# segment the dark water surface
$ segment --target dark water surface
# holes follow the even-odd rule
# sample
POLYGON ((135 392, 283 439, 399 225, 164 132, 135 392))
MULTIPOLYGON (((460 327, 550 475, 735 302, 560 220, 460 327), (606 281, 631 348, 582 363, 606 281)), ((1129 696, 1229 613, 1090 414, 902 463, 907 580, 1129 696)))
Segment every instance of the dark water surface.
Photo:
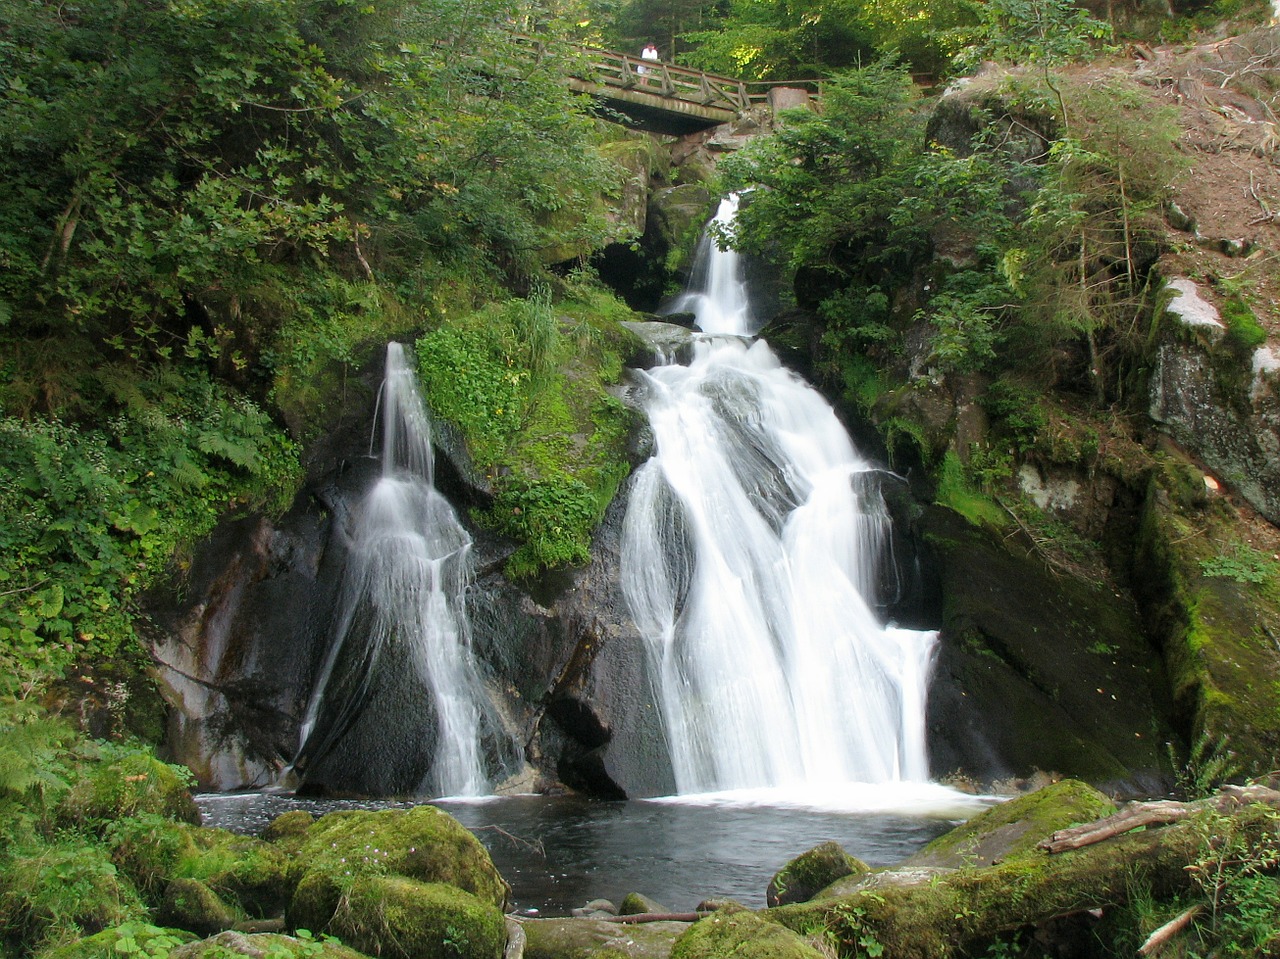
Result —
MULTIPOLYGON (((930 813, 836 812, 786 806, 681 803, 641 800, 607 802, 571 797, 518 796, 477 800, 436 800, 431 803, 447 811, 477 835, 510 885, 514 911, 532 915, 561 916, 597 897, 619 902, 628 892, 640 892, 674 911, 689 911, 706 898, 732 898, 751 908, 763 907, 766 886, 774 873, 789 860, 824 841, 837 841, 851 854, 874 866, 897 863, 952 826, 966 813, 935 811, 930 813)), ((297 808, 319 815, 340 809, 408 808, 415 803, 303 799, 285 795, 209 795, 197 797, 206 825, 244 833, 258 833, 277 815, 297 808)))

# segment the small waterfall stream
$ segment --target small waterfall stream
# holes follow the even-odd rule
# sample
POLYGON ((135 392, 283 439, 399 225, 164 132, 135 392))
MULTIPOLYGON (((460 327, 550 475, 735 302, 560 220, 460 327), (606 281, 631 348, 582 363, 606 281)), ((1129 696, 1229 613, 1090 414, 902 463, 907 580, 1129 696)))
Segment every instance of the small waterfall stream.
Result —
POLYGON ((331 641, 307 707, 294 768, 302 772, 325 755, 378 696, 381 685, 410 686, 409 696, 424 699, 412 712, 397 717, 405 723, 425 713, 434 718, 427 728, 409 734, 422 738, 428 768, 414 792, 437 796, 471 796, 491 793, 490 770, 499 769, 514 752, 474 664, 463 594, 471 580, 471 540, 448 502, 434 487, 430 422, 414 373, 399 342, 388 345, 379 414, 382 422, 381 475, 357 509, 351 532, 348 561, 331 641))
MULTIPOLYGON (((872 608, 889 534, 889 519, 878 489, 879 472, 859 455, 831 407, 815 390, 782 366, 763 340, 750 341, 750 311, 734 253, 704 239, 697 274, 706 286, 677 300, 675 309, 693 311, 703 333, 688 366, 666 365, 647 372, 647 408, 656 452, 635 477, 623 539, 623 590, 645 640, 680 794, 768 788, 785 790, 856 783, 923 782, 929 778, 924 729, 925 701, 936 634, 882 624, 872 608)), ((737 200, 729 199, 716 216, 721 229, 731 228, 737 200)))

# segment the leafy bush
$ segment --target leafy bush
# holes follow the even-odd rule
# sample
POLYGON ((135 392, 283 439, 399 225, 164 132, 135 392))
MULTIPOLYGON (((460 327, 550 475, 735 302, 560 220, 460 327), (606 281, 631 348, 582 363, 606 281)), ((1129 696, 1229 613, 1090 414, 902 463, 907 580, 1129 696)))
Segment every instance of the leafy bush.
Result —
POLYGON ((0 658, 0 692, 20 692, 41 676, 59 672, 77 656, 96 651, 108 655, 131 639, 136 599, 164 570, 178 548, 207 533, 226 509, 249 505, 279 509, 291 499, 300 477, 296 449, 255 404, 208 381, 168 372, 143 381, 115 384, 119 412, 100 428, 82 428, 54 419, 0 419, 0 658))

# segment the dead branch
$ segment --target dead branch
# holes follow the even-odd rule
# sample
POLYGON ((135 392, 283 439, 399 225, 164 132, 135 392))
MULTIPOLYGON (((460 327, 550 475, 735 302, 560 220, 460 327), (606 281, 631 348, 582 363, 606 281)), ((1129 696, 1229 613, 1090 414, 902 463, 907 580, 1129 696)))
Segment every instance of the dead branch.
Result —
POLYGON ((1197 905, 1189 908, 1151 933, 1138 950, 1140 956, 1149 956, 1154 954, 1185 929, 1200 911, 1201 907, 1197 905))

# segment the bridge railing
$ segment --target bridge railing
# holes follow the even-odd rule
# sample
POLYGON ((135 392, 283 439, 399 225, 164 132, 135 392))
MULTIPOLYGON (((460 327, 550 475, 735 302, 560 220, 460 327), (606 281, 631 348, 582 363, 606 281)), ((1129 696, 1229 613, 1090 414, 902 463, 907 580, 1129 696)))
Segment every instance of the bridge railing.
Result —
MULTIPOLYGON (((656 96, 683 100, 709 107, 718 107, 740 113, 749 108, 753 102, 745 82, 663 62, 592 47, 577 47, 578 65, 574 72, 580 74, 580 79, 622 89, 649 93, 656 96)), ((543 46, 537 38, 518 34, 516 41, 540 54, 543 46)))

